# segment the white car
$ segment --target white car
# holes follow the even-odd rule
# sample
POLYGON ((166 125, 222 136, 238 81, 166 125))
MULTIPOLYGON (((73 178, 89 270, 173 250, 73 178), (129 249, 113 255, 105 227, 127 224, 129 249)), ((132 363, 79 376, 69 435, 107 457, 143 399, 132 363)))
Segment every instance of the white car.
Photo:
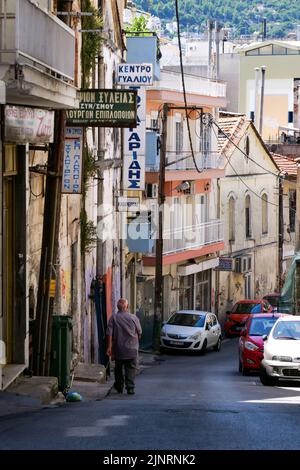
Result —
POLYGON ((213 313, 194 310, 181 310, 175 312, 164 324, 161 331, 161 349, 171 349, 196 351, 205 353, 206 349, 212 347, 217 351, 219 351, 221 347, 221 327, 216 317, 213 313))
POLYGON ((260 379, 263 385, 276 385, 279 379, 292 380, 300 380, 300 316, 294 316, 290 315, 285 317, 280 317, 273 326, 268 336, 263 336, 264 344, 264 357, 261 363, 260 374, 260 379))

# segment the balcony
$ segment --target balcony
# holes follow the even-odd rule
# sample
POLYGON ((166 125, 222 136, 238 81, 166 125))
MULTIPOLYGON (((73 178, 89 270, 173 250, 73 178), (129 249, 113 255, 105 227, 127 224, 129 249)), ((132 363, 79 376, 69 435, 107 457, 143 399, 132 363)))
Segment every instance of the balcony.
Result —
MULTIPOLYGON (((204 152, 206 153, 199 152, 195 152, 195 159, 197 163, 198 168, 202 170, 219 169, 224 167, 224 157, 216 152, 204 152)), ((178 155, 174 154, 175 155, 167 157, 167 164, 166 171, 177 170, 195 170, 195 165, 192 157, 189 157, 183 160, 180 160, 185 156, 182 154, 178 155)))
POLYGON ((55 16, 40 8, 34 3, 29 0, 0 0, 0 79, 7 81, 7 101, 16 104, 23 104, 52 106, 57 108, 74 107, 76 103, 76 90, 73 86, 75 58, 75 35, 73 31, 55 16))
MULTIPOLYGON (((208 222, 187 227, 181 227, 171 230, 164 231, 163 240, 163 265, 174 264, 193 258, 199 257, 204 255, 211 254, 224 249, 224 237, 223 233, 224 227, 224 221, 217 219, 208 222)), ((155 266, 155 250, 154 239, 156 235, 153 234, 151 250, 147 252, 144 251, 143 262, 144 266, 155 266)))
POLYGON ((164 232, 163 252, 164 256, 188 250, 193 250, 203 246, 217 243, 223 241, 223 221, 219 220, 213 220, 208 222, 191 226, 178 228, 174 230, 168 230, 164 232))

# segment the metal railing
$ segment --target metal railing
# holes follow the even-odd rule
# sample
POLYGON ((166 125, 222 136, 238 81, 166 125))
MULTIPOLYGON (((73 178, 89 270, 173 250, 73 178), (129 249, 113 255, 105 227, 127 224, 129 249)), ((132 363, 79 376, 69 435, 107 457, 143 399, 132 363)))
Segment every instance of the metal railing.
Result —
MULTIPOLYGON (((218 169, 223 167, 225 162, 223 156, 216 152, 208 152, 204 153, 200 152, 195 152, 195 159, 197 163, 198 168, 203 170, 210 169, 218 169)), ((166 170, 195 170, 195 165, 191 156, 184 159, 184 154, 178 155, 174 154, 167 157, 167 166, 166 170), (173 162, 173 164, 169 164, 173 162)))
POLYGON ((75 50, 75 35, 72 29, 67 26, 55 16, 41 9, 29 0, 0 0, 0 64, 14 65, 15 64, 28 64, 43 71, 52 75, 57 75, 57 78, 74 81, 75 50))
POLYGON ((202 246, 213 244, 224 240, 224 236, 223 232, 224 222, 219 219, 191 226, 184 226, 177 228, 174 230, 168 230, 164 231, 163 252, 164 255, 175 253, 198 248, 202 246))

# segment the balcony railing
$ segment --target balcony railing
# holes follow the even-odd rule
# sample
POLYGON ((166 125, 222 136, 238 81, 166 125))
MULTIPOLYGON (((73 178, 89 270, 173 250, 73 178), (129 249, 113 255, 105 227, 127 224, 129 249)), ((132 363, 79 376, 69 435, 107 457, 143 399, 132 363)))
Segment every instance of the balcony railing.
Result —
POLYGON ((168 230, 164 232, 163 239, 164 237, 163 246, 163 254, 166 255, 199 248, 203 246, 221 242, 224 238, 223 231, 224 221, 217 219, 205 223, 189 226, 181 227, 174 230, 168 230))
POLYGON ((0 0, 0 64, 12 65, 17 64, 28 64, 45 72, 64 80, 73 81, 74 77, 75 49, 75 35, 73 31, 55 16, 41 9, 29 0, 0 0))
MULTIPOLYGON (((224 167, 224 157, 216 152, 207 152, 205 153, 195 152, 195 159, 197 163, 198 168, 202 170, 211 169, 218 169, 224 167)), ((191 156, 185 159, 183 154, 178 155, 174 154, 167 157, 167 165, 166 170, 195 170, 195 165, 191 156)))

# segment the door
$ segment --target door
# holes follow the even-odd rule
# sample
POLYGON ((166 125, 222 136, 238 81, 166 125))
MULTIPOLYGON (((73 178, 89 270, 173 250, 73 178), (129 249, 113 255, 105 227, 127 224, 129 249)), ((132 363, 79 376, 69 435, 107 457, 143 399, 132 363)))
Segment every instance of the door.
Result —
POLYGON ((207 347, 210 347, 214 345, 215 343, 213 329, 213 320, 211 315, 207 315, 206 322, 206 329, 207 343, 207 347))
POLYGON ((218 324, 216 316, 213 314, 211 315, 212 321, 212 330, 213 342, 213 346, 217 344, 218 340, 219 337, 221 332, 220 327, 220 325, 218 324))
POLYGON ((4 177, 3 182, 3 303, 4 325, 4 340, 6 344, 7 363, 13 363, 13 342, 14 320, 14 313, 16 298, 15 299, 16 287, 16 280, 15 276, 16 272, 15 255, 15 186, 13 177, 4 177))

